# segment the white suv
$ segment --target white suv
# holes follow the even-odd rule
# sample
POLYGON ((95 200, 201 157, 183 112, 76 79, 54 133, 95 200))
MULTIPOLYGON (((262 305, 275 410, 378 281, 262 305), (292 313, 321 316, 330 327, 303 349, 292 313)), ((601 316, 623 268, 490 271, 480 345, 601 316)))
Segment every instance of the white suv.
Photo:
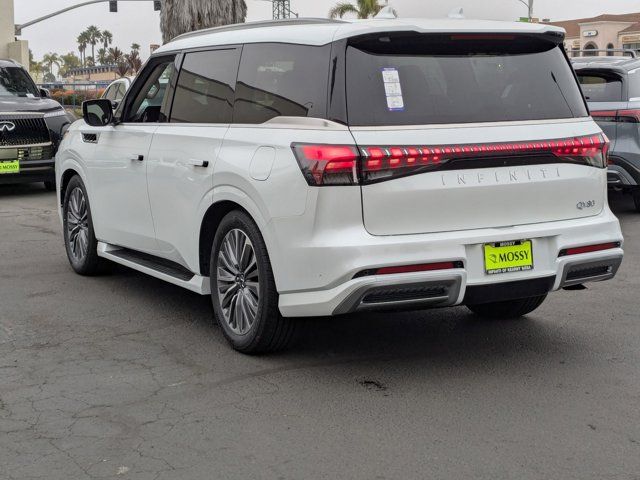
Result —
POLYGON ((607 139, 590 116, 563 48, 563 30, 547 25, 457 20, 378 20, 350 22, 307 19, 231 26, 183 35, 154 53, 115 112, 106 99, 84 103, 84 119, 71 126, 57 154, 57 183, 67 254, 76 273, 94 274, 100 256, 212 298, 216 318, 233 347, 250 354, 284 347, 292 335, 296 317, 334 315, 373 309, 423 308, 465 305, 482 317, 517 317, 535 310, 551 291, 614 277, 623 257, 621 230, 607 203, 607 139))

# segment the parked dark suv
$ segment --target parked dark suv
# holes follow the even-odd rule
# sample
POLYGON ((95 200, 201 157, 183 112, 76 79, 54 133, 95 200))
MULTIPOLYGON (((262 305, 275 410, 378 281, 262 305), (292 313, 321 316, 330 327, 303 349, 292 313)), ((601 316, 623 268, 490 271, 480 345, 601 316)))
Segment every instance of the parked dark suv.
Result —
POLYGON ((607 56, 573 58, 572 61, 593 117, 611 141, 608 174, 608 183, 611 188, 633 194, 636 208, 640 213, 640 60, 633 51, 609 51, 607 56))
POLYGON ((19 64, 11 60, 0 60, 0 184, 43 182, 48 190, 55 190, 55 153, 64 131, 70 123, 70 119, 60 104, 48 97, 48 92, 37 87, 25 69, 19 64))

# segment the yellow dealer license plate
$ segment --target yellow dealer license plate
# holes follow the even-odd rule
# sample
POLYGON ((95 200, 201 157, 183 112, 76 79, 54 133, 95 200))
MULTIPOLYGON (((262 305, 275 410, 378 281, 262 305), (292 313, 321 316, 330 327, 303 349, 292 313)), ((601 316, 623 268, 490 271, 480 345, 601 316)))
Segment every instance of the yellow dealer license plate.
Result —
POLYGON ((19 173, 20 169, 20 167, 19 160, 15 160, 11 161, 0 161, 0 174, 17 173, 19 173))
POLYGON ((494 243, 484 245, 484 250, 485 270, 487 274, 496 274, 523 271, 533 269, 533 263, 532 240, 521 240, 519 241, 514 241, 494 243))

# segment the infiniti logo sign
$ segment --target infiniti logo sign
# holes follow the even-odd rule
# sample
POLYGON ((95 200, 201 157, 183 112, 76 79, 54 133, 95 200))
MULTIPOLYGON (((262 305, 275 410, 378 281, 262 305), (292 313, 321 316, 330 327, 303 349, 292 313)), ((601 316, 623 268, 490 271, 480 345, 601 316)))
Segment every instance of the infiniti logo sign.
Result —
POLYGON ((0 132, 10 132, 14 130, 15 130, 16 126, 13 122, 5 121, 1 121, 0 124, 0 132))

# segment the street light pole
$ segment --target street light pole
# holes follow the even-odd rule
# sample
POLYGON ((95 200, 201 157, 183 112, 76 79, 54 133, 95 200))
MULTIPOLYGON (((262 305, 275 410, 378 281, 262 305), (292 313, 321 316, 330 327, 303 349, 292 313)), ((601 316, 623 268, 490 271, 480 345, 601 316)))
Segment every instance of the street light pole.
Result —
POLYGON ((528 16, 529 22, 532 22, 533 18, 533 16, 534 0, 518 0, 518 1, 526 6, 528 10, 528 16))

